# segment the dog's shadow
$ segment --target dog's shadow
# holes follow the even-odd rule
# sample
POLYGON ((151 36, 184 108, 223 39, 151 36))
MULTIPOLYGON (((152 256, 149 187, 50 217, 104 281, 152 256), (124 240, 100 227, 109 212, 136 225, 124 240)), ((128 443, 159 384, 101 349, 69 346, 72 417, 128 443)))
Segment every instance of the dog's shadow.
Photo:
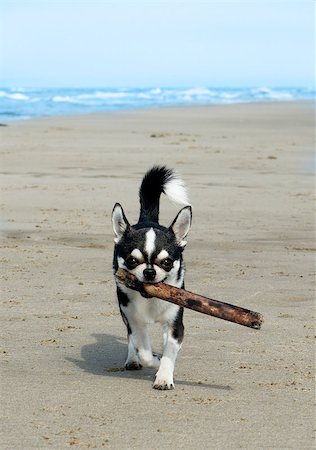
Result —
POLYGON ((124 362, 126 358, 127 346, 126 341, 122 338, 107 334, 92 334, 92 336, 96 341, 95 343, 84 345, 81 349, 81 359, 77 360, 72 358, 65 358, 69 361, 73 363, 86 372, 96 375, 103 376, 119 377, 141 379, 150 379, 154 376, 151 370, 147 369, 132 371, 125 370, 124 366, 124 362))
MULTIPOLYGON (((85 345, 81 348, 81 359, 65 358, 74 364, 82 370, 89 373, 100 376, 108 376, 117 378, 119 377, 129 379, 140 379, 153 381, 155 373, 155 369, 145 368, 141 370, 125 370, 123 363, 126 357, 127 347, 126 341, 122 338, 106 334, 93 334, 92 337, 97 341, 93 343, 85 345), (118 362, 122 362, 121 366, 118 362)), ((231 386, 205 383, 200 381, 187 381, 176 378, 175 383, 179 385, 193 386, 223 390, 231 390, 231 386)))

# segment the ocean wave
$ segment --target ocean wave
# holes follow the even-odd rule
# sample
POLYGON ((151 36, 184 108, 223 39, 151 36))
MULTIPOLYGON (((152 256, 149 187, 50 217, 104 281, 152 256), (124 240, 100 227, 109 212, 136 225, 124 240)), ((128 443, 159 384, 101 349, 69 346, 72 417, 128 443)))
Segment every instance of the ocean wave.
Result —
POLYGON ((294 98, 293 94, 287 91, 281 90, 274 90, 266 87, 262 87, 260 88, 252 89, 251 92, 255 99, 265 99, 282 101, 283 100, 291 100, 294 98))
POLYGON ((19 92, 9 93, 4 91, 0 91, 0 97, 15 100, 20 100, 25 101, 29 100, 30 97, 26 95, 19 92))
POLYGON ((52 97, 52 101, 59 103, 66 102, 64 103, 84 104, 88 102, 95 101, 100 101, 106 100, 104 101, 118 100, 125 99, 134 95, 132 93, 112 92, 105 92, 99 91, 92 93, 87 94, 65 95, 57 95, 52 97))
POLYGON ((67 96, 61 96, 57 95, 52 97, 52 101, 58 103, 80 103, 75 97, 67 96))
POLYGON ((315 93, 313 88, 273 88, 267 87, 235 88, 215 88, 203 87, 172 88, 164 87, 107 89, 103 88, 89 88, 35 89, 19 87, 15 88, 1 88, 0 93, 0 111, 1 117, 6 117, 11 121, 13 117, 19 118, 45 116, 103 111, 122 110, 169 106, 194 105, 223 104, 263 101, 288 101, 304 99, 314 99, 315 93))
POLYGON ((159 95, 163 93, 161 92, 163 92, 161 88, 154 88, 153 90, 152 88, 149 92, 149 94, 155 95, 159 95))
POLYGON ((185 96, 198 97, 214 97, 215 94, 214 91, 212 91, 206 88, 191 88, 180 92, 181 94, 185 96))
POLYGON ((134 94, 130 93, 124 92, 113 92, 109 91, 111 92, 96 92, 95 94, 95 98, 104 99, 119 99, 126 98, 134 94))

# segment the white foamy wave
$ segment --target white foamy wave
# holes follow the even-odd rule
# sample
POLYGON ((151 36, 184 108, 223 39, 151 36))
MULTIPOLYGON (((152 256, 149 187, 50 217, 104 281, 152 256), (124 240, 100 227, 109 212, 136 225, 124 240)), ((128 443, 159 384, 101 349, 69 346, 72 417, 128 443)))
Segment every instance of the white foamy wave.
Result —
POLYGON ((14 100, 20 100, 25 101, 29 100, 29 96, 26 95, 21 93, 12 93, 14 94, 9 94, 8 97, 14 100))
POLYGON ((52 99, 52 101, 57 102, 71 102, 72 100, 70 96, 54 96, 52 99))
POLYGON ((26 94, 18 93, 16 92, 11 94, 9 93, 3 92, 5 91, 0 91, 0 97, 6 98, 14 100, 20 100, 25 101, 29 100, 29 96, 25 95, 26 94))
POLYGON ((204 88, 192 88, 190 89, 189 89, 182 91, 182 94, 186 96, 197 97, 210 97, 214 96, 214 93, 208 89, 204 88))
MULTIPOLYGON (((112 91, 106 92, 100 91, 93 94, 89 97, 91 98, 104 99, 120 99, 125 98, 130 94, 123 92, 116 92, 112 91)), ((82 96, 81 97, 82 99, 82 96)))
POLYGON ((231 101, 238 99, 239 97, 240 99, 240 92, 233 93, 231 92, 224 92, 222 93, 218 96, 224 100, 231 101))
POLYGON ((252 89, 252 91, 251 91, 255 99, 261 99, 276 100, 280 101, 285 100, 291 100, 294 98, 292 93, 288 92, 284 90, 275 90, 265 87, 260 87, 262 88, 252 89))
POLYGON ((151 89, 149 92, 149 94, 155 95, 159 95, 162 94, 163 90, 162 92, 161 88, 154 88, 156 89, 151 89))
POLYGON ((151 100, 152 99, 152 95, 144 93, 139 93, 135 96, 139 99, 147 100, 151 100))
POLYGON ((76 104, 81 103, 75 97, 67 96, 54 96, 53 98, 52 96, 52 101, 58 103, 72 103, 76 104))
POLYGON ((78 104, 83 104, 90 103, 96 100, 101 100, 107 101, 123 99, 132 95, 130 93, 120 92, 111 92, 113 91, 105 92, 99 91, 97 92, 89 93, 89 94, 67 95, 57 95, 52 97, 52 102, 62 102, 78 104))

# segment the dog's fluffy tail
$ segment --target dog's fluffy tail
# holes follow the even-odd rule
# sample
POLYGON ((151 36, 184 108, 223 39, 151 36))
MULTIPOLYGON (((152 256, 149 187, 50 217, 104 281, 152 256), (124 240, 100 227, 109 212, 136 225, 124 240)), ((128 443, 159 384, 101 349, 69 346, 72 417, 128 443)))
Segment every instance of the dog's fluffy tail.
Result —
POLYGON ((141 207, 140 212, 139 223, 147 221, 158 223, 159 211, 160 194, 164 192, 171 201, 185 205, 189 205, 187 192, 184 184, 180 177, 176 175, 174 171, 163 166, 155 166, 147 172, 142 181, 139 192, 140 202, 141 207))

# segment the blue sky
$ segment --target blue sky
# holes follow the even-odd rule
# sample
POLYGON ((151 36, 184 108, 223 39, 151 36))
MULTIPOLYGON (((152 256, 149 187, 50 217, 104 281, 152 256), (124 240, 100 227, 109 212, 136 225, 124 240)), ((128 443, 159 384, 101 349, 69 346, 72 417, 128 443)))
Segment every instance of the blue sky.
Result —
POLYGON ((186 1, 76 0, 0 0, 0 86, 46 87, 69 86, 77 87, 104 86, 109 87, 186 86, 233 87, 263 86, 274 87, 301 86, 312 87, 314 82, 314 40, 315 4, 313 0, 245 1, 186 1))

